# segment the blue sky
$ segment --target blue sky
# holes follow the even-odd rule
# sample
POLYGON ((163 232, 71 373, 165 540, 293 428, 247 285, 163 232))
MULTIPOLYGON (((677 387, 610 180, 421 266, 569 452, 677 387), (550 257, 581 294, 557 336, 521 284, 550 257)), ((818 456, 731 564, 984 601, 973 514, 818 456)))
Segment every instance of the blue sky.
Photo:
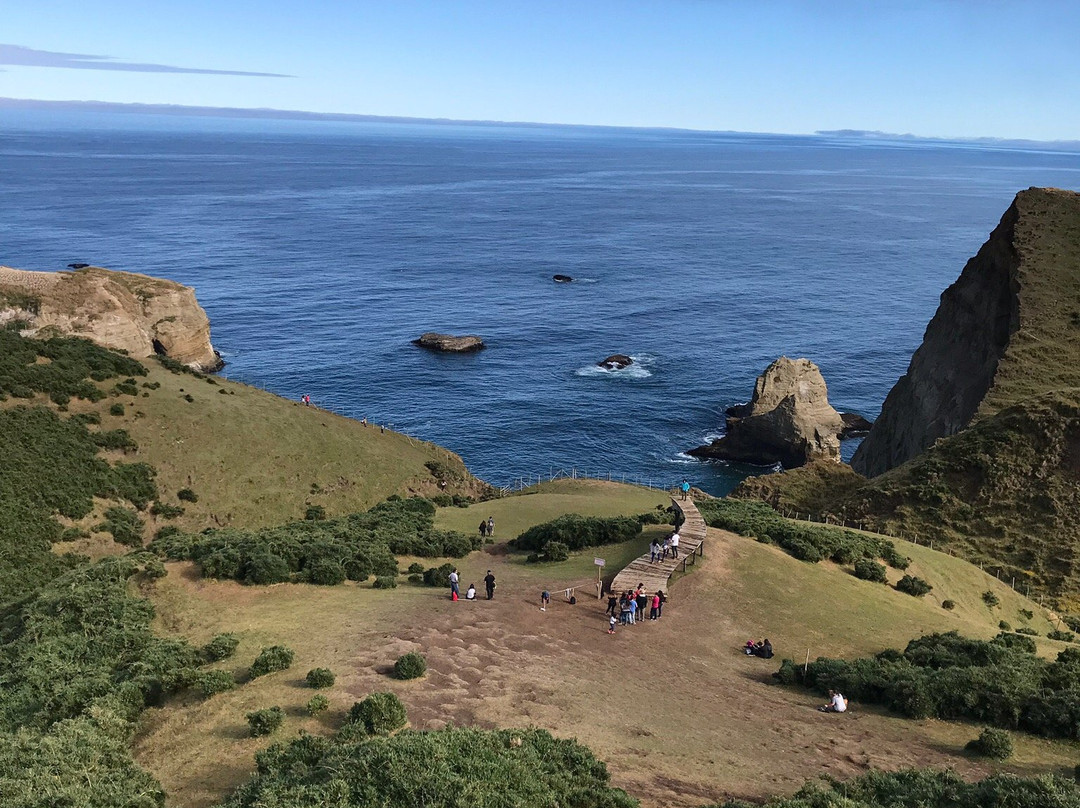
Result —
POLYGON ((197 0, 114 2, 0 0, 0 97, 272 108, 365 114, 804 133, 825 129, 855 128, 933 136, 1080 140, 1080 2, 986 0, 982 2, 773 2, 753 0, 503 0, 499 2, 440 0, 323 1, 197 0))

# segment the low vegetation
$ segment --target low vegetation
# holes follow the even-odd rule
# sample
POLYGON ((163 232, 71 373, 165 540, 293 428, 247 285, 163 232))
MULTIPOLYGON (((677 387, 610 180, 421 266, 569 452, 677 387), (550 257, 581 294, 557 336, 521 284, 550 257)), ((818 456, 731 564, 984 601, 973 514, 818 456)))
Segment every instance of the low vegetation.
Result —
POLYGON ((326 668, 316 668, 309 671, 306 675, 305 680, 308 686, 316 689, 327 688, 333 686, 335 682, 335 676, 332 671, 326 668))
POLYGON ((1008 732, 1000 729, 990 728, 985 728, 978 737, 969 742, 965 748, 978 755, 998 760, 1006 760, 1013 754, 1013 746, 1011 738, 1008 732))
POLYGON ((285 714, 283 710, 277 706, 258 710, 247 713, 245 717, 249 725, 251 736, 256 737, 264 736, 276 732, 284 722, 285 714))
POLYGON ((510 545, 516 549, 544 553, 548 543, 559 543, 570 551, 628 541, 642 532, 642 522, 634 517, 604 517, 582 516, 578 514, 566 514, 550 521, 530 528, 511 541, 510 545))
POLYGON ((397 678, 403 680, 410 680, 422 677, 426 673, 427 667, 425 658, 420 654, 416 652, 410 652, 403 655, 397 659, 394 665, 394 673, 397 678))
POLYGON ((348 580, 363 581, 374 575, 380 578, 392 578, 398 574, 396 554, 430 557, 461 557, 480 546, 480 538, 434 528, 435 508, 427 499, 394 497, 362 513, 336 519, 304 520, 278 527, 251 531, 231 529, 210 530, 195 534, 163 531, 151 545, 151 549, 169 559, 197 561, 204 577, 233 579, 249 584, 293 582, 333 585, 348 580))
POLYGON ((349 723, 356 725, 369 735, 387 735, 403 727, 407 722, 407 715, 404 706, 395 694, 387 692, 377 692, 370 695, 360 702, 355 703, 348 714, 349 723))
POLYGON ((288 669, 292 665, 294 658, 294 652, 288 647, 276 645, 261 650, 249 670, 249 676, 253 679, 275 672, 288 669))
MULTIPOLYGON (((1007 774, 996 775, 976 782, 967 782, 955 772, 930 769, 911 769, 895 772, 872 771, 851 780, 842 781, 832 778, 810 782, 793 796, 773 799, 764 804, 766 808, 984 808, 988 806, 1008 806, 1012 808, 1072 808, 1080 803, 1080 788, 1074 779, 1048 776, 1025 778, 1007 774)), ((759 808, 749 803, 735 801, 724 804, 723 808, 759 808)))
POLYGON ((257 755, 258 774, 226 800, 225 808, 254 808, 272 805, 332 805, 344 808, 378 805, 387 808, 412 808, 421 804, 433 808, 450 808, 467 804, 472 808, 497 808, 510 805, 563 806, 579 808, 635 808, 639 804, 621 790, 610 788, 608 770, 587 748, 572 740, 557 739, 540 729, 487 731, 474 729, 452 728, 430 732, 403 731, 391 737, 355 737, 343 730, 336 739, 305 736, 286 745, 275 745, 257 755))
POLYGON ((928 635, 911 641, 903 652, 888 649, 874 656, 850 661, 820 658, 804 667, 785 659, 777 676, 782 683, 799 684, 823 693, 835 688, 856 702, 877 703, 910 718, 970 719, 1006 729, 1020 729, 1045 737, 1080 739, 1080 649, 1063 649, 1052 663, 1036 656, 1035 642, 1021 635, 1004 633, 991 641, 970 639, 953 632, 928 635))

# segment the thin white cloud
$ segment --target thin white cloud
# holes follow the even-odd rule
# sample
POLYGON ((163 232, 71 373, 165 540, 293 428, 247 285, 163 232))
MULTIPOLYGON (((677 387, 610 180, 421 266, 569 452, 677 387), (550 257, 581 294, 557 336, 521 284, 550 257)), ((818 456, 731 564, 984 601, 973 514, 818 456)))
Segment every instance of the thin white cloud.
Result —
POLYGON ((294 77, 285 74, 172 66, 159 64, 118 61, 114 57, 86 54, 79 54, 39 50, 17 45, 0 43, 0 64, 35 67, 120 71, 148 73, 171 73, 286 78, 294 77))

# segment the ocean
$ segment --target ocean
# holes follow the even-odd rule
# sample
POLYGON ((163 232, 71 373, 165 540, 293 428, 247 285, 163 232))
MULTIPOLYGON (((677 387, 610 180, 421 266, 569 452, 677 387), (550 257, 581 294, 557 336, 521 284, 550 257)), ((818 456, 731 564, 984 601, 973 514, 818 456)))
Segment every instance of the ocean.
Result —
POLYGON ((719 495, 762 468, 696 461, 682 452, 722 434, 725 407, 750 399, 755 378, 777 356, 808 357, 822 368, 834 407, 873 418, 919 342, 941 294, 987 237, 1018 190, 1031 186, 1080 187, 1080 153, 925 141, 521 126, 275 121, 3 110, 0 119, 0 263, 25 269, 57 270, 74 261, 165 277, 194 287, 211 320, 213 341, 228 363, 222 375, 397 429, 459 452, 474 473, 499 486, 564 471, 665 485, 683 479, 719 495), (475 355, 436 355, 409 343, 426 330, 481 335, 488 347, 475 355), (595 363, 615 352, 630 354, 636 363, 624 371, 603 371, 595 363), (576 278, 570 285, 553 283, 556 272, 576 278))

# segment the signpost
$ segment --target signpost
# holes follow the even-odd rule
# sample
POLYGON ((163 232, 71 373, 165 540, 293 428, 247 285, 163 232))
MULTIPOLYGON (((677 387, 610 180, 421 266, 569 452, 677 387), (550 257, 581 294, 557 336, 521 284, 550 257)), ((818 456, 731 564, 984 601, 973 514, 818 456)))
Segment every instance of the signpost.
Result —
POLYGON ((597 596, 598 600, 602 598, 602 585, 601 572, 606 563, 606 560, 602 558, 594 558, 594 563, 597 568, 597 580, 596 584, 597 590, 597 596))

